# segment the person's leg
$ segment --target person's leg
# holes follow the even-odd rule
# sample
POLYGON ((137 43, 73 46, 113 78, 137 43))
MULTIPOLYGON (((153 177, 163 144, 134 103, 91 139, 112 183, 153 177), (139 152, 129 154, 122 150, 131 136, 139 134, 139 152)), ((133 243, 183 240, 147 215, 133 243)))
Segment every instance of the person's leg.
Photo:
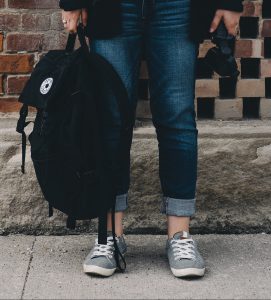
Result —
MULTIPOLYGON (((141 28, 138 22, 138 6, 135 2, 127 0, 122 0, 122 33, 118 36, 111 39, 96 39, 92 40, 90 46, 91 50, 101 55, 111 63, 121 78, 128 92, 130 114, 134 120, 137 98, 137 85, 142 52, 141 47, 142 41, 141 28)), ((122 163, 119 168, 119 173, 115 175, 118 177, 118 191, 116 199, 115 216, 115 230, 117 237, 117 241, 120 252, 124 255, 126 251, 126 245, 124 240, 122 223, 123 213, 127 207, 127 197, 130 181, 130 152, 133 130, 131 127, 127 141, 127 145, 122 154, 122 163)), ((115 272, 117 265, 113 254, 115 250, 112 234, 111 211, 108 214, 108 236, 106 245, 99 245, 97 239, 94 247, 85 260, 83 266, 85 273, 96 274, 104 276, 110 276, 115 272)), ((119 138, 119 132, 115 130, 113 126, 108 125, 106 129, 106 140, 109 144, 116 145, 119 138)), ((119 121, 118 109, 112 104, 115 100, 108 104, 110 119, 113 115, 114 120, 119 121)))
POLYGON ((177 230, 188 230, 190 217, 195 213, 195 194, 197 170, 197 133, 194 104, 195 90, 195 74, 198 45, 188 39, 190 0, 177 0, 171 1, 155 0, 155 7, 146 37, 147 50, 146 54, 150 77, 150 88, 151 108, 159 145, 159 171, 163 195, 162 212, 168 216, 169 228, 169 237, 177 230))
MULTIPOLYGON (((123 222, 124 212, 122 211, 120 211, 115 213, 115 232, 118 237, 122 235, 123 235, 123 222)), ((107 230, 110 232, 112 232, 112 214, 110 213, 108 213, 107 220, 107 230)))
POLYGON ((159 146, 159 172, 163 195, 162 207, 161 211, 167 215, 168 225, 168 232, 167 251, 170 267, 174 275, 178 277, 195 275, 202 276, 205 269, 203 260, 197 249, 196 244, 188 233, 190 218, 195 212, 195 199, 197 172, 197 140, 198 132, 196 127, 195 112, 194 106, 196 62, 198 51, 198 44, 191 41, 188 37, 189 30, 190 0, 177 0, 171 1, 155 0, 151 19, 146 36, 146 54, 150 77, 150 93, 153 122, 156 129, 159 146))
MULTIPOLYGON (((132 1, 126 0, 122 0, 122 34, 112 39, 104 39, 106 40, 96 39, 92 40, 90 46, 92 50, 106 58, 113 66, 121 78, 128 92, 129 96, 131 115, 135 116, 135 112, 137 100, 137 85, 142 52, 141 48, 142 42, 142 38, 140 25, 138 21, 138 5, 132 1)), ((129 135, 125 152, 122 158, 122 164, 120 170, 119 179, 118 194, 116 200, 115 218, 116 222, 116 234, 120 236, 123 232, 122 223, 123 213, 127 207, 127 197, 130 181, 130 151, 133 133, 131 128, 129 135)), ((110 212, 108 215, 108 230, 112 231, 111 214, 110 212)), ((111 139, 114 134, 111 130, 111 135, 109 132, 109 139, 111 139)), ((113 110, 118 108, 111 107, 113 110)))

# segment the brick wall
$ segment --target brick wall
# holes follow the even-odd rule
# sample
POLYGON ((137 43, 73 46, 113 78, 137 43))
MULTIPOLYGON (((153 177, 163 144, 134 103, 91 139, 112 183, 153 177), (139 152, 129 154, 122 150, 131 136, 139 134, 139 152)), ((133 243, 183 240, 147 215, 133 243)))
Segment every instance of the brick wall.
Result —
POLYGON ((37 62, 42 54, 50 49, 63 48, 65 44, 67 34, 64 32, 57 0, 0 0, 0 111, 3 112, 17 111, 21 105, 17 101, 19 94, 36 62, 37 62))
MULTIPOLYGON (((248 0, 244 2, 245 10, 240 22, 240 34, 237 40, 235 53, 241 73, 238 79, 237 83, 227 78, 220 78, 202 64, 202 59, 212 44, 208 41, 201 45, 198 66, 197 83, 195 104, 197 111, 198 118, 232 119, 253 118, 271 118, 271 0, 248 0)), ((63 48, 65 44, 67 35, 63 30, 60 13, 57 0, 0 0, 0 112, 18 111, 20 105, 17 101, 18 96, 33 67, 43 53, 50 49, 63 48)), ((141 74, 139 80, 139 89, 138 118, 150 118, 147 68, 143 60, 141 74)))

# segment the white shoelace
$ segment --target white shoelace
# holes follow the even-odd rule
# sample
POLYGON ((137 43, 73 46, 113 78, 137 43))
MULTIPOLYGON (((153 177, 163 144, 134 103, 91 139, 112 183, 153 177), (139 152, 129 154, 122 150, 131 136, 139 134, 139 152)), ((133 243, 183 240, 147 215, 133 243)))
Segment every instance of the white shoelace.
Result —
POLYGON ((113 257, 114 253, 114 244, 113 237, 108 237, 107 240, 107 244, 98 244, 98 239, 95 239, 95 245, 93 253, 91 256, 91 258, 101 256, 105 256, 111 258, 113 257))
POLYGON ((176 260, 185 259, 189 259, 191 260, 196 258, 195 252, 195 248, 193 239, 183 239, 177 240, 173 239, 171 242, 172 247, 173 249, 174 259, 176 260))

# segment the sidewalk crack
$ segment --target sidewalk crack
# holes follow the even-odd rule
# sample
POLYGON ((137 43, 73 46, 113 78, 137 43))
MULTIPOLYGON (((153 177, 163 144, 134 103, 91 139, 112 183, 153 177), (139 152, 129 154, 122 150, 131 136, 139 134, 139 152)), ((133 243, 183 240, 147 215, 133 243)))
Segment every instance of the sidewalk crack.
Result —
POLYGON ((22 291, 20 299, 23 299, 25 291, 27 281, 29 276, 31 264, 33 259, 33 251, 36 240, 36 237, 35 237, 32 243, 30 250, 30 256, 28 265, 27 270, 25 277, 25 278, 22 291))

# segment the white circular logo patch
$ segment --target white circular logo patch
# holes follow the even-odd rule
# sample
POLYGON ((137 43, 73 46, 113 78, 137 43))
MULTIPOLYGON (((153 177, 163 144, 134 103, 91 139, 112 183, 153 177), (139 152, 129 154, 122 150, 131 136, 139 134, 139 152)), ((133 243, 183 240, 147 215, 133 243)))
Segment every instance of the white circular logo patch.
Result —
POLYGON ((49 78, 45 79, 42 83, 40 87, 40 90, 41 94, 47 94, 49 91, 53 83, 53 78, 49 78))

